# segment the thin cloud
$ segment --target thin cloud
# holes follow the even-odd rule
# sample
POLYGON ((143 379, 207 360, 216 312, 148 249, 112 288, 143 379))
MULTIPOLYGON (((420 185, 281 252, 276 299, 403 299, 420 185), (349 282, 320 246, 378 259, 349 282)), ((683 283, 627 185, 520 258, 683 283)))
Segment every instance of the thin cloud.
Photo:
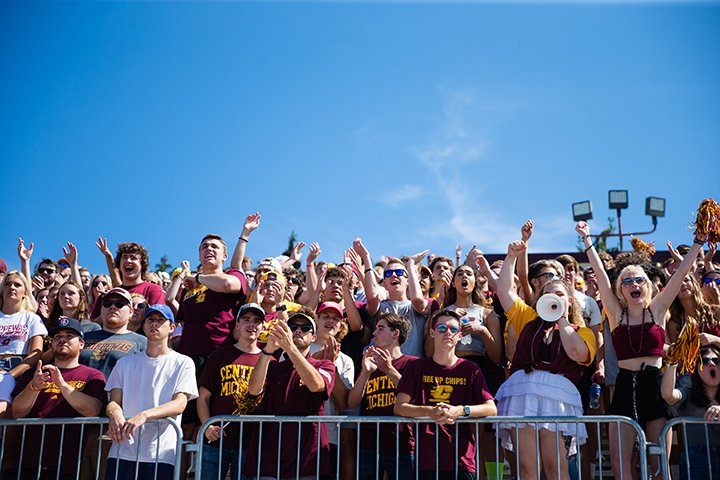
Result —
POLYGON ((423 189, 419 186, 413 185, 405 185, 397 189, 389 191, 382 196, 381 201, 384 204, 388 206, 394 207, 400 204, 416 200, 422 197, 423 193, 423 189))

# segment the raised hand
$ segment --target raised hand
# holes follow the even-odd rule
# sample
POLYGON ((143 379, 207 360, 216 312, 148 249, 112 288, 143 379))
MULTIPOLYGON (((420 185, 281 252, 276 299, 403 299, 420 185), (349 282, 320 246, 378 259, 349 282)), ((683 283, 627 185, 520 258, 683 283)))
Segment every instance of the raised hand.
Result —
POLYGON ((516 257, 523 253, 527 249, 527 245, 524 241, 520 240, 512 241, 508 246, 508 255, 516 257))
POLYGON ((181 272, 180 274, 181 280, 185 278, 190 275, 191 271, 191 270, 189 262, 190 261, 185 260, 181 261, 181 272))
POLYGON ((102 237, 98 237, 98 239, 95 244, 103 255, 107 257, 113 257, 112 253, 108 247, 107 239, 102 237))
POLYGON ((588 224, 584 221, 579 221, 581 222, 578 222, 575 228, 576 232, 583 238, 584 238, 590 235, 590 229, 588 224))
POLYGON ((462 249, 460 244, 457 244, 455 252, 457 260, 458 259, 461 257, 462 253, 462 249))
POLYGON ((34 243, 31 242, 29 248, 25 248, 24 242, 22 238, 18 238, 18 255, 21 261, 29 262, 32 256, 34 249, 34 243))
POLYGON ((303 242, 298 242, 293 249, 291 253, 290 258, 293 262, 299 262, 303 254, 299 251, 307 245, 303 242))
POLYGON ((77 249, 73 243, 67 241, 67 248, 63 247, 62 249, 64 256, 68 261, 70 265, 77 265, 78 261, 78 253, 77 249))
POLYGON ((677 249, 673 248, 671 241, 667 241, 668 251, 673 259, 677 264, 680 264, 683 260, 684 257, 681 255, 677 249))
POLYGON ((344 255, 344 259, 345 263, 352 263, 358 269, 361 273, 363 269, 363 264, 362 260, 358 254, 353 248, 350 248, 345 251, 344 255))
POLYGON ((353 241, 353 248, 363 261, 364 263, 371 257, 369 252, 362 242, 362 239, 359 237, 353 241))
POLYGON ((363 355, 362 364, 362 371, 371 374, 378 369, 376 362, 375 364, 374 353, 375 347, 371 346, 367 348, 363 355))
POLYGON ((412 260, 415 265, 419 265, 425 256, 429 253, 429 249, 427 249, 423 251, 415 254, 408 257, 411 261, 412 260))
POLYGON ((534 224, 533 220, 527 220, 523 225, 521 228, 521 239, 525 242, 529 241, 533 233, 533 230, 534 224))
POLYGON ((41 290, 45 288, 45 282, 43 278, 37 275, 32 278, 33 289, 37 290, 41 290))
POLYGON ((373 351, 373 359, 378 369, 384 373, 388 373, 392 368, 392 358, 388 352, 380 348, 375 348, 373 351))
POLYGON ((38 360, 34 375, 30 383, 31 387, 37 390, 44 389, 51 380, 51 377, 49 373, 43 369, 42 360, 38 360))
POLYGON ((258 228, 260 224, 261 216, 258 212, 256 212, 246 217, 243 227, 244 232, 250 233, 258 228))
POLYGON ((306 264, 308 264, 312 263, 317 259, 321 252, 320 245, 317 241, 309 245, 309 252, 306 260, 306 264))

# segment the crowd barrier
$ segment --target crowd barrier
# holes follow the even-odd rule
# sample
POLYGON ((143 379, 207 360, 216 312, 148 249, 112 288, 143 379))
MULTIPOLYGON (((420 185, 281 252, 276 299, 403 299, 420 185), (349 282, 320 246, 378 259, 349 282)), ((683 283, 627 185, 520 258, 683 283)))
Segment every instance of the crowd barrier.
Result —
MULTIPOLYGON (((107 456, 111 442, 107 434, 108 418, 84 417, 82 418, 31 418, 11 420, 0 420, 0 480, 62 479, 90 480, 104 479, 107 456)), ((141 444, 145 430, 149 428, 155 430, 156 459, 160 443, 158 439, 162 431, 161 425, 168 425, 175 433, 176 442, 173 480, 179 480, 181 475, 182 432, 173 420, 161 419, 149 422, 137 430, 132 440, 137 447, 141 444)), ((139 451, 136 447, 135 469, 137 478, 147 478, 137 474, 139 451)), ((109 471, 109 478, 115 478, 118 473, 117 467, 115 472, 109 471)))
POLYGON ((668 470, 667 443, 668 432, 672 431, 677 434, 680 454, 679 477, 674 478, 697 480, 711 480, 720 478, 720 424, 707 422, 703 418, 691 417, 678 417, 670 420, 664 427, 660 435, 660 447, 662 458, 661 466, 663 480, 671 480, 671 474, 668 470))
MULTIPOLYGON (((479 419, 458 419, 452 428, 457 429, 469 424, 479 444, 492 438, 492 445, 484 444, 484 455, 478 448, 475 459, 478 470, 474 478, 498 479, 511 477, 509 466, 515 479, 520 468, 520 458, 506 459, 494 428, 501 423, 516 426, 566 423, 585 426, 589 438, 594 437, 601 450, 606 439, 603 430, 612 424, 629 426, 636 432, 639 480, 648 480, 648 455, 659 455, 663 480, 720 478, 720 425, 706 422, 702 419, 682 417, 670 420, 662 431, 660 445, 649 444, 638 424, 624 416, 586 416, 582 417, 491 417, 479 419), (672 476, 668 469, 666 433, 677 432, 681 461, 678 475, 672 476), (490 436, 481 437, 486 430, 490 436)), ((70 419, 34 419, 0 420, 0 479, 105 479, 104 469, 99 460, 107 457, 107 418, 74 418, 70 419)), ((324 416, 320 417, 220 416, 211 418, 200 427, 196 442, 185 443, 186 450, 194 454, 194 478, 224 478, 203 472, 203 462, 209 451, 204 435, 209 426, 218 425, 224 430, 234 424, 240 440, 238 452, 243 450, 243 437, 249 427, 255 429, 257 443, 261 445, 263 431, 275 424, 282 432, 282 425, 297 425, 294 442, 298 442, 302 426, 317 428, 321 424, 336 426, 334 437, 339 452, 332 467, 336 476, 347 455, 359 460, 361 444, 358 432, 363 425, 385 426, 395 432, 394 467, 395 478, 419 478, 418 461, 412 462, 412 475, 403 477, 401 469, 399 428, 408 424, 416 434, 421 425, 431 424, 431 428, 439 428, 426 418, 324 416), (356 435, 345 436, 341 433, 350 431, 356 435)), ((173 478, 179 480, 183 475, 181 468, 183 445, 181 430, 173 421, 162 419, 147 424, 169 424, 177 438, 173 478)), ((379 469, 381 455, 378 449, 370 466, 370 476, 356 460, 350 477, 383 479, 379 469)), ((590 460, 596 464, 593 478, 613 477, 609 457, 601 453, 590 460)), ((583 450, 576 448, 570 466, 570 478, 582 479, 583 450)), ((621 445, 620 455, 633 455, 633 445, 621 445)), ((221 437, 217 460, 223 461, 225 437, 221 437)), ((291 442, 280 434, 275 453, 282 452, 283 442, 291 442)), ((375 428, 375 446, 382 442, 381 428, 375 428)), ((562 442, 572 446, 560 434, 555 434, 556 447, 562 442)), ((260 473, 259 464, 252 474, 241 478, 258 478, 260 473)), ((456 445, 453 454, 456 465, 461 454, 456 445)), ((300 448, 294 451, 296 465, 300 465, 300 448)), ((140 444, 143 435, 141 430, 135 437, 136 445, 140 444)), ((543 477, 538 461, 537 478, 543 477)), ((539 434, 535 433, 535 446, 539 445, 539 434)), ((439 454, 436 442, 435 450, 436 464, 439 454)), ((232 479, 242 477, 238 470, 232 479)), ((315 458, 316 471, 321 459, 315 458)), ((560 449, 556 448, 558 465, 560 449)), ((277 455, 278 466, 281 455, 277 455)))
MULTIPOLYGON (((395 430, 394 462, 390 462, 395 474, 389 473, 388 478, 419 478, 418 461, 414 462, 412 474, 408 477, 401 473, 399 429, 401 424, 410 424, 416 436, 419 425, 431 423, 428 418, 317 416, 301 417, 246 416, 220 416, 211 418, 200 427, 196 443, 188 447, 195 452, 195 478, 224 480, 218 468, 216 472, 203 472, 203 460, 208 453, 220 456, 219 463, 226 461, 241 462, 240 453, 246 446, 242 443, 243 435, 249 427, 256 429, 256 438, 261 444, 263 432, 270 425, 298 425, 297 434, 299 439, 301 425, 335 425, 335 439, 338 452, 350 451, 356 460, 360 459, 360 435, 355 435, 351 446, 343 445, 343 430, 358 431, 362 425, 388 425, 395 430), (204 434, 209 427, 216 425, 223 431, 237 423, 235 433, 241 441, 232 454, 224 446, 225 438, 221 436, 216 449, 209 449, 204 434), (235 458, 222 458, 233 454, 235 458)), ((476 450, 475 462, 478 468, 474 478, 500 479, 504 476, 510 478, 498 436, 494 434, 494 429, 499 423, 517 426, 567 423, 574 424, 577 430, 584 424, 589 436, 595 436, 598 445, 603 445, 602 427, 612 424, 629 426, 636 432, 636 438, 640 480, 648 480, 647 456, 648 446, 644 433, 637 423, 627 417, 617 416, 586 416, 582 417, 491 417, 479 419, 458 419, 452 428, 457 429, 469 423, 477 440, 488 427, 494 440, 489 459, 487 444, 484 449, 486 456, 482 459, 480 449, 476 450), (481 477, 480 470, 484 465, 485 475, 481 477)), ((599 474, 594 478, 613 477, 609 457, 605 459, 602 453, 590 461, 596 464, 599 474)), ((582 449, 575 449, 572 479, 582 479, 581 467, 582 463, 582 449)), ((381 461, 380 452, 376 452, 371 470, 370 478, 382 480, 383 476, 377 468, 381 461)), ((229 478, 260 478, 260 457, 255 466, 250 466, 251 475, 241 476, 239 472, 229 478)), ((279 471, 283 441, 297 441, 280 437, 272 457, 277 457, 277 471, 279 471)), ((368 478, 368 471, 362 471, 359 461, 354 461, 354 478, 368 478)), ((560 433, 555 433, 557 460, 560 465, 560 442, 566 442, 560 433)), ((334 475, 341 471, 342 455, 338 454, 333 467, 334 475)), ((299 448, 295 453, 296 478, 300 477, 299 470, 301 455, 299 448)), ((620 447, 620 455, 632 455, 634 445, 620 447)), ((520 457, 515 455, 513 472, 520 472, 520 457)), ((375 445, 380 445, 380 428, 375 428, 375 445)), ((461 453, 455 444, 455 466, 461 453)), ((540 462, 537 462, 537 478, 543 477, 540 471, 540 462)), ((314 459, 317 473, 320 463, 320 457, 314 459)), ((535 446, 539 445, 539 434, 536 429, 535 446)), ((436 441, 435 452, 437 466, 439 454, 436 441)), ((513 443, 518 444, 517 437, 513 443)))

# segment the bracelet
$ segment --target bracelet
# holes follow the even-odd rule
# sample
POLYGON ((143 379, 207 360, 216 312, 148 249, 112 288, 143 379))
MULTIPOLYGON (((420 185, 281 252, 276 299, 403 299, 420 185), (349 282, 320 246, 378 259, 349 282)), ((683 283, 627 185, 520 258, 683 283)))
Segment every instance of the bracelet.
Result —
POLYGON ((239 241, 243 241, 247 243, 249 241, 248 238, 247 238, 240 236, 238 239, 239 241))
POLYGON ((38 393, 42 391, 43 389, 44 388, 39 388, 39 389, 35 387, 34 386, 31 381, 28 385, 29 385, 32 391, 38 393))
POLYGON ((590 235, 586 235, 582 237, 582 240, 584 240, 588 238, 589 236, 590 238, 590 235))
POLYGON ((369 267, 365 269, 364 272, 365 273, 367 273, 373 270, 373 268, 369 267))
POLYGON ((693 242, 693 243, 701 246, 705 244, 705 241, 702 240, 697 237, 694 237, 693 242))
POLYGON ((201 284, 200 279, 199 281, 199 277, 200 273, 198 271, 195 276, 195 280, 197 284, 201 284))
POLYGON ((592 248, 595 246, 594 243, 591 243, 585 250, 586 253, 592 248))
POLYGON ((271 353, 266 352, 263 347, 263 349, 261 349, 261 353, 264 355, 269 356, 273 356, 273 354, 271 353))

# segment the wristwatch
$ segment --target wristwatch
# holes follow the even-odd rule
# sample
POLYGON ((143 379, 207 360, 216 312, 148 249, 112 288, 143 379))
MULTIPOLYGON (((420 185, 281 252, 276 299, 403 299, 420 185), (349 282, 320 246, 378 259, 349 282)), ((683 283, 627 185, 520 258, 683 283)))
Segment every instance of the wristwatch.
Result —
POLYGON ((463 415, 466 416, 470 416, 471 412, 470 406, 465 405, 463 408, 463 415))

